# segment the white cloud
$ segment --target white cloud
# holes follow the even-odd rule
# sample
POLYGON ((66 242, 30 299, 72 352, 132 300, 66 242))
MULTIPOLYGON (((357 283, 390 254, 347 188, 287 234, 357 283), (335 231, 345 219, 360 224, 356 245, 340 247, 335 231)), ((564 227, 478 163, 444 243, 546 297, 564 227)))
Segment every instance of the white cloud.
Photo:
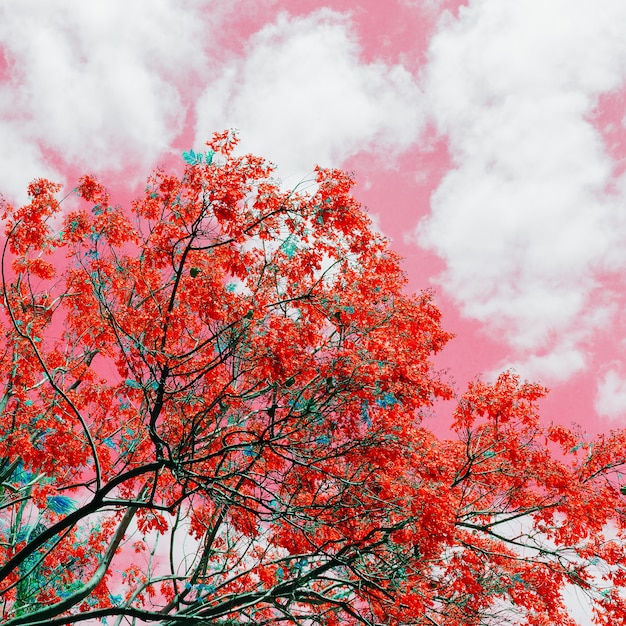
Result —
POLYGON ((371 149, 379 155, 389 155, 408 147, 415 139, 423 123, 419 105, 421 95, 411 74, 401 66, 389 66, 382 63, 363 64, 359 58, 359 46, 346 16, 324 9, 305 17, 292 17, 282 12, 274 23, 266 26, 249 40, 246 57, 233 62, 225 68, 220 78, 208 85, 197 107, 198 124, 197 142, 200 146, 215 129, 233 127, 240 128, 244 150, 263 154, 279 165, 282 173, 295 177, 306 175, 316 163, 325 166, 339 166, 347 158, 363 150, 371 149))
MULTIPOLYGON (((95 0, 88 2, 22 0, 18 3, 3 3, 0 7, 0 37, 10 64, 11 79, 0 85, 0 117, 10 122, 23 147, 24 160, 18 164, 29 179, 47 169, 40 151, 50 151, 66 163, 97 170, 141 169, 155 161, 181 130, 186 113, 181 90, 204 65, 202 21, 197 18, 198 3, 169 0, 95 0)), ((0 188, 13 188, 13 180, 7 168, 0 167, 0 188)), ((15 158, 3 154, 1 165, 16 163, 15 158)))
POLYGON ((269 8, 276 0, 241 0, 235 5, 225 0, 151 0, 95 0, 87 2, 25 0, 0 5, 0 34, 5 56, 10 62, 9 79, 0 83, 0 119, 10 126, 12 152, 0 154, 0 187, 7 196, 18 196, 26 181, 45 172, 57 178, 70 167, 98 172, 123 170, 127 181, 153 165, 185 131, 189 108, 198 98, 197 148, 217 130, 233 126, 241 128, 245 148, 269 156, 291 175, 306 176, 316 162, 334 166, 363 149, 373 149, 383 162, 413 142, 423 121, 416 104, 420 96, 414 77, 401 66, 361 62, 359 45, 348 17, 324 9, 301 19, 282 14, 248 41, 245 57, 234 61, 227 34, 236 9, 254 14, 269 8))
POLYGON ((511 370, 519 374, 525 379, 541 382, 546 381, 553 383, 561 383, 584 370, 588 364, 585 352, 575 345, 568 339, 563 343, 552 347, 548 353, 528 354, 522 360, 514 362, 503 362, 484 378, 494 381, 503 370, 511 370))
POLYGON ((448 0, 398 0, 399 4, 412 8, 424 10, 429 12, 435 15, 448 0))
POLYGON ((3 147, 0 151, 0 195, 6 198, 9 203, 26 200, 26 189, 29 182, 36 177, 46 177, 55 181, 62 181, 63 177, 58 171, 47 162, 38 145, 27 137, 13 124, 0 120, 0 137, 2 137, 3 147))
POLYGON ((621 26, 626 22, 626 4, 619 0, 568 0, 512 2, 485 0, 460 8, 458 21, 448 16, 431 42, 426 78, 426 93, 438 130, 447 136, 454 165, 432 197, 432 215, 419 225, 420 243, 436 251, 446 262, 447 270, 438 279, 467 315, 482 321, 509 341, 515 355, 528 359, 529 369, 562 380, 564 372, 577 372, 584 362, 581 343, 598 319, 605 319, 611 310, 611 302, 592 303, 591 297, 597 286, 597 271, 613 269, 616 262, 623 262, 623 198, 606 193, 614 165, 605 151, 601 136, 588 120, 600 93, 621 88, 626 78, 626 43, 621 26), (566 354, 562 376, 553 366, 566 354), (552 349, 561 356, 550 357, 545 351, 552 349))
POLYGON ((626 421, 626 377, 617 363, 612 363, 598 380, 595 402, 595 409, 600 416, 608 418, 612 420, 626 421))

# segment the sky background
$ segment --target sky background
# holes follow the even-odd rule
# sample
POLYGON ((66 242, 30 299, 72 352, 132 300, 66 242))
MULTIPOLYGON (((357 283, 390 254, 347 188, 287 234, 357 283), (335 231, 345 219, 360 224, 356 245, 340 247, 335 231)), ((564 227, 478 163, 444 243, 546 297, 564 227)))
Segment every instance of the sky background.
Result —
MULTIPOLYGON (((273 160, 286 187, 310 176, 314 165, 340 167, 356 173, 355 194, 404 259, 412 290, 432 288, 446 327, 457 335, 437 360, 461 394, 467 381, 510 368, 553 389, 541 408, 546 421, 581 424, 590 433, 626 426, 626 286, 623 279, 626 266, 626 2, 622 0, 485 0, 464 2, 439 0, 311 0, 92 0, 0 1, 0 191, 9 202, 23 202, 28 180, 43 175, 73 186, 82 172, 96 173, 122 203, 141 192, 146 175, 156 164, 182 168, 181 151, 201 148, 214 131, 238 127, 244 148, 273 160)), ((440 407, 432 422, 444 423, 447 407, 440 407)))

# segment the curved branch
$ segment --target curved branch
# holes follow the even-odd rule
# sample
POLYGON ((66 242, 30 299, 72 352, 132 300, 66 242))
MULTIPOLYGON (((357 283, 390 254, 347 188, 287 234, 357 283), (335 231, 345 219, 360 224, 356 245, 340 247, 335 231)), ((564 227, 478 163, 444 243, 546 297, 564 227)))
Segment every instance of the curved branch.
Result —
MULTIPOLYGON (((164 463, 158 462, 153 463, 131 470, 115 478, 100 489, 89 503, 78 509, 44 531, 10 559, 0 568, 0 580, 4 580, 22 563, 48 541, 64 530, 71 527, 82 519, 96 512, 105 506, 110 506, 104 499, 105 495, 127 480, 155 471, 163 467, 164 463)), ((1 589, 0 594, 4 593, 5 589, 1 589)))
POLYGON ((57 616, 75 606, 90 595, 106 574, 112 560, 137 510, 135 506, 126 511, 100 564, 90 580, 78 591, 66 597, 60 602, 52 606, 37 610, 25 616, 14 618, 6 622, 4 626, 17 626, 45 621, 57 616))
MULTIPOLYGON (((96 446, 90 431, 83 417, 74 404, 67 395, 56 383, 37 347, 32 337, 21 331, 18 324, 8 298, 5 291, 5 297, 6 307, 14 329, 18 337, 25 339, 29 344, 35 355, 50 385, 63 399, 71 408, 80 423, 88 442, 94 461, 97 488, 100 488, 102 479, 99 459, 96 446)), ((8 234, 3 247, 1 266, 2 285, 6 288, 5 259, 8 243, 15 228, 15 225, 9 234, 8 234)))

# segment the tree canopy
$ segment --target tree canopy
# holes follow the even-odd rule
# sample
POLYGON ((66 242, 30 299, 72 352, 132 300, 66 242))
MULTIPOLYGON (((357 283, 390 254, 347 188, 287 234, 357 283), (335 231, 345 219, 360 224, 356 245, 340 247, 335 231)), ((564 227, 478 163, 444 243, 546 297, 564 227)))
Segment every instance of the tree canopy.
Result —
POLYGON ((310 186, 285 192, 273 177, 272 165, 253 155, 234 156, 235 136, 216 133, 206 153, 187 152, 182 177, 158 169, 149 178, 144 193, 128 208, 112 207, 106 189, 89 174, 61 201, 59 185, 43 179, 33 181, 25 207, 4 206, 0 364, 0 612, 6 626, 83 623, 372 625, 573 624, 562 594, 573 588, 588 599, 598 624, 626 623, 623 471, 626 454, 626 435, 617 431, 588 441, 580 432, 540 422, 536 404, 547 390, 504 372, 495 383, 473 382, 457 403, 450 439, 436 438, 424 418, 439 399, 453 399, 453 390, 434 370, 431 359, 450 340, 430 293, 408 294, 400 261, 351 195, 352 178, 338 170, 318 169, 310 186))

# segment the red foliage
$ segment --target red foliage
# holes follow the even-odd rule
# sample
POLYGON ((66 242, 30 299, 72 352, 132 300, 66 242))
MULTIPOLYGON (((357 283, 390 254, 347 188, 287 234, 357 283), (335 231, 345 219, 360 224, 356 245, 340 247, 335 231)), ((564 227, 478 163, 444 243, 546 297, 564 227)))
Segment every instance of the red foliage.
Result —
POLYGON ((209 144, 221 159, 194 155, 182 178, 157 170, 129 211, 109 206, 108 192, 91 176, 84 176, 74 191, 83 205, 61 216, 57 185, 41 179, 30 185, 30 204, 6 211, 0 351, 0 587, 3 624, 72 623, 114 615, 167 622, 167 614, 220 624, 229 618, 241 623, 390 624, 570 624, 561 591, 572 584, 590 596, 600 625, 626 621, 623 495, 619 485, 626 447, 626 434, 613 432, 590 443, 567 428, 541 425, 535 404, 547 391, 506 372, 493 384, 474 382, 457 405, 454 440, 438 440, 420 421, 437 398, 452 398, 451 390, 433 371, 430 359, 449 339, 429 294, 407 295, 399 261, 350 194, 351 178, 339 171, 318 169, 310 191, 283 191, 272 179, 271 165, 252 155, 234 157, 235 136, 223 132, 209 144))

